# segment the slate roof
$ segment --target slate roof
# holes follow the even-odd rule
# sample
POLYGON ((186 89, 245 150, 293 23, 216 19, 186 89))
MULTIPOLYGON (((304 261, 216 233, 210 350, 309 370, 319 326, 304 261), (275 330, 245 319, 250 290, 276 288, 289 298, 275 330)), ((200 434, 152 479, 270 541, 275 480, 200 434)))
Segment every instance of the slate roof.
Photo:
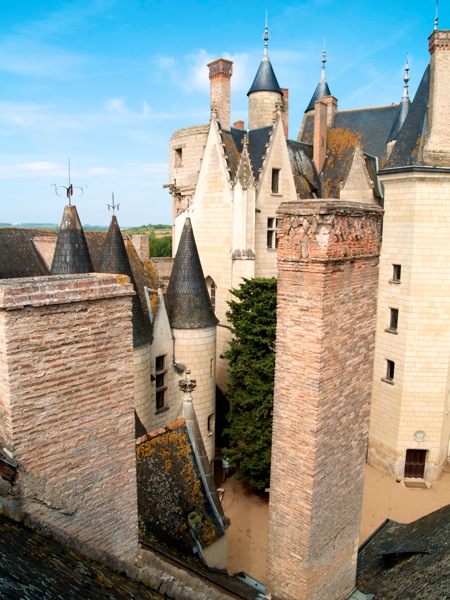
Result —
POLYGON ((0 515, 0 598, 15 600, 70 599, 74 600, 87 599, 97 600, 104 599, 158 599, 163 597, 148 588, 121 575, 96 562, 81 557, 56 542, 37 533, 20 524, 0 515))
MULTIPOLYGON (((7 278, 16 278, 40 276, 45 276, 49 275, 49 270, 33 242, 33 236, 28 229, 8 228, 0 228, 0 279, 7 278)), ((39 235, 46 236, 49 232, 34 230, 39 235)), ((56 233, 49 234, 54 237, 56 233)))
MULTIPOLYGON (((139 287, 136 282, 133 270, 131 266, 127 250, 115 215, 112 215, 111 223, 102 247, 98 271, 104 273, 115 273, 129 276, 132 284, 137 292, 139 287)), ((147 343, 151 340, 150 331, 150 320, 148 316, 148 309, 146 304, 145 297, 141 300, 139 294, 132 297, 133 344, 135 347, 147 343), (144 306, 147 310, 145 315, 143 310, 144 306)))
POLYGON ((404 123, 410 108, 411 102, 409 96, 404 96, 399 104, 397 114, 387 141, 390 142, 396 140, 399 133, 404 123))
POLYGON ((328 84, 325 79, 321 79, 317 85, 314 93, 305 111, 305 113, 309 112, 310 110, 314 110, 316 101, 321 100, 325 96, 331 95, 331 93, 328 84))
POLYGON ((306 198, 321 197, 321 181, 314 164, 312 160, 312 156, 313 150, 311 145, 293 141, 287 139, 288 152, 291 164, 296 190, 300 198, 306 198))
MULTIPOLYGON (((381 160, 386 154, 386 144, 398 112, 398 104, 393 104, 389 106, 339 111, 336 112, 334 122, 332 127, 328 129, 328 134, 333 131, 348 136, 356 137, 361 144, 364 152, 372 156, 376 156, 381 160)), ((302 130, 299 136, 299 141, 313 144, 314 115, 306 115, 304 119, 302 130)))
POLYGON ((93 267, 84 232, 75 205, 66 205, 64 211, 59 232, 52 263, 51 270, 51 275, 62 274, 68 274, 93 272, 93 267))
POLYGON ((266 55, 261 62, 251 87, 247 95, 260 91, 271 91, 276 92, 282 95, 281 89, 279 85, 269 58, 266 55))
POLYGON ((404 123, 397 137, 397 141, 385 166, 386 169, 408 166, 415 166, 424 165, 423 154, 423 144, 427 130, 427 113, 430 89, 430 66, 428 65, 410 107, 404 123))
POLYGON ((450 504, 410 524, 402 524, 389 520, 361 547, 358 558, 357 579, 357 588, 366 594, 373 593, 378 599, 389 600, 405 599, 412 600, 442 600, 449 597, 450 589, 450 504), (392 553, 391 557, 396 566, 386 570, 382 554, 392 553))
POLYGON ((172 328, 179 329, 193 329, 211 327, 216 325, 218 321, 213 312, 196 245, 191 222, 189 216, 185 222, 174 261, 170 279, 166 294, 166 304, 168 317, 172 328))
POLYGON ((191 436, 184 418, 179 418, 173 423, 164 428, 154 431, 139 439, 136 447, 137 459, 139 534, 141 542, 167 550, 175 556, 192 556, 194 552, 195 542, 190 530, 194 531, 203 548, 208 547, 225 533, 222 508, 220 515, 211 503, 210 489, 204 478, 203 465, 197 460, 195 443, 191 436))

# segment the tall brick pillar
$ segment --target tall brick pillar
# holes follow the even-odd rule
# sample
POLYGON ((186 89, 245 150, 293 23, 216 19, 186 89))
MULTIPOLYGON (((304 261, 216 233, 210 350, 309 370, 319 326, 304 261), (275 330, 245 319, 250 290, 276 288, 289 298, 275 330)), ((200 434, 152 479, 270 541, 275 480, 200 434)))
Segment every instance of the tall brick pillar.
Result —
POLYGON ((381 208, 329 199, 282 204, 278 212, 282 219, 278 251, 278 292, 277 343, 267 577, 267 589, 273 600, 344 600, 354 590, 372 376, 381 215, 381 208))
POLYGON ((212 62, 207 65, 209 69, 210 87, 210 96, 211 108, 215 108, 217 112, 217 117, 223 130, 230 131, 230 117, 231 91, 232 61, 222 58, 212 62))

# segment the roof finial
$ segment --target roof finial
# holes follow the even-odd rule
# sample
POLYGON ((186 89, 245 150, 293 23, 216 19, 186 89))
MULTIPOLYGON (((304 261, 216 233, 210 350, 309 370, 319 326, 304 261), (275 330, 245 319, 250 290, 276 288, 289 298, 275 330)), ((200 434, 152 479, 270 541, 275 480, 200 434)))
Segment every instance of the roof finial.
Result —
POLYGON ((408 98, 409 96, 408 85, 410 77, 409 76, 409 57, 407 52, 407 54, 405 67, 404 82, 404 87, 403 98, 408 98))
POLYGON ((114 214, 115 209, 119 210, 119 204, 115 204, 114 201, 114 193, 112 193, 112 204, 107 203, 108 210, 112 210, 113 216, 114 214))
POLYGON ((268 11, 266 11, 266 17, 265 28, 263 37, 264 43, 264 47, 263 60, 268 60, 268 43, 269 39, 268 18, 268 11))
POLYGON ((326 41, 324 37, 324 44, 322 54, 322 64, 321 81, 325 81, 326 80, 325 73, 325 66, 327 59, 326 52, 326 48, 325 43, 326 41))
POLYGON ((71 199, 74 193, 74 189, 77 189, 81 191, 82 196, 86 187, 87 189, 87 185, 83 185, 82 187, 78 186, 73 186, 71 182, 70 165, 70 157, 68 160, 68 174, 69 178, 68 182, 68 186, 56 186, 56 184, 51 184, 55 189, 56 195, 61 196, 61 194, 57 191, 61 188, 66 190, 66 196, 68 200, 68 205, 71 206, 71 199))
POLYGON ((436 0, 436 12, 434 22, 434 30, 437 30, 438 28, 438 0, 436 0))

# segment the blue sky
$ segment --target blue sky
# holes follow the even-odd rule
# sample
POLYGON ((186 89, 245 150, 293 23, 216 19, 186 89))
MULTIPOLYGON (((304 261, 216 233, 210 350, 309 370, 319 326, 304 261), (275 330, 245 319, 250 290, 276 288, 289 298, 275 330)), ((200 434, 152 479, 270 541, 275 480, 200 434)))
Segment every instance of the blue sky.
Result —
MULTIPOLYGON (((327 80, 342 109, 389 104, 401 100, 405 57, 409 51, 411 96, 415 91, 429 59, 427 38, 432 32, 436 0, 378 0, 313 0, 290 2, 225 1, 79 0, 0 0, 0 222, 60 222, 65 199, 57 196, 50 184, 67 185, 69 156, 73 185, 87 186, 82 197, 74 199, 83 224, 109 224, 108 206, 112 191, 119 206, 118 219, 122 226, 171 222, 171 196, 161 186, 168 182, 167 149, 171 134, 179 128, 209 122, 209 85, 207 63, 222 56, 234 61, 232 84, 232 120, 247 119, 247 95, 262 56, 265 14, 268 10, 270 35, 269 55, 280 85, 290 89, 290 138, 296 138, 304 111, 320 77, 322 47, 326 38, 327 58, 327 80)), ((450 29, 450 5, 441 0, 439 8, 439 29, 450 29)))

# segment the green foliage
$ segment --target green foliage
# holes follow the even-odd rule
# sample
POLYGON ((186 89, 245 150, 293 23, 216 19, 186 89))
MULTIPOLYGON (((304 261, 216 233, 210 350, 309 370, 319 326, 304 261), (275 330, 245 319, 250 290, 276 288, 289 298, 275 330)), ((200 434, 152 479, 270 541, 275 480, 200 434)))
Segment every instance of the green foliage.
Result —
POLYGON ((153 257, 172 257, 172 236, 156 237, 154 235, 151 235, 149 240, 150 256, 153 257))
POLYGON ((227 396, 231 404, 231 411, 228 417, 229 424, 225 431, 229 438, 229 446, 225 451, 230 464, 236 468, 236 477, 246 481, 258 490, 268 487, 270 479, 270 470, 275 359, 276 317, 276 279, 255 278, 245 279, 238 289, 230 290, 236 299, 228 302, 230 309, 227 313, 227 317, 232 327, 233 337, 224 356, 229 362, 228 372, 230 377, 227 390, 227 396))
POLYGON ((136 227, 123 228, 122 231, 130 236, 135 235, 152 235, 155 230, 162 231, 167 231, 167 235, 171 235, 172 229, 171 225, 166 225, 160 224, 154 225, 148 224, 150 225, 144 225, 136 227))

